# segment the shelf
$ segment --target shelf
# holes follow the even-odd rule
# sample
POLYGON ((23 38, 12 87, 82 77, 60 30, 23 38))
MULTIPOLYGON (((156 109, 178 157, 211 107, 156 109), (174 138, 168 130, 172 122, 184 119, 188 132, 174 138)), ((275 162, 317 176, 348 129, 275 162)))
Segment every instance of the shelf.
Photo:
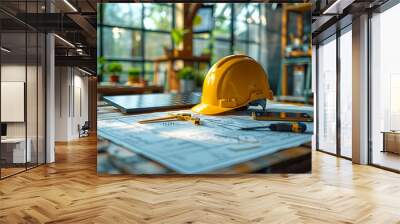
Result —
POLYGON ((211 58, 210 56, 164 56, 150 60, 153 62, 164 62, 180 60, 187 61, 200 62, 209 63, 211 58))

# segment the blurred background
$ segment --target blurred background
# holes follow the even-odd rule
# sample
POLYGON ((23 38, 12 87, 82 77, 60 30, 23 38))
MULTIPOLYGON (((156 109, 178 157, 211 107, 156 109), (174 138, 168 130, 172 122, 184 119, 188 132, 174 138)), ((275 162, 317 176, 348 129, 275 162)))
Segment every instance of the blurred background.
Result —
POLYGON ((186 92, 201 91, 202 82, 209 68, 222 57, 233 54, 246 54, 257 60, 268 74, 271 87, 278 101, 298 102, 312 104, 311 79, 311 4, 299 4, 223 3, 104 3, 98 5, 97 14, 97 48, 98 92, 100 96, 168 92, 186 92))

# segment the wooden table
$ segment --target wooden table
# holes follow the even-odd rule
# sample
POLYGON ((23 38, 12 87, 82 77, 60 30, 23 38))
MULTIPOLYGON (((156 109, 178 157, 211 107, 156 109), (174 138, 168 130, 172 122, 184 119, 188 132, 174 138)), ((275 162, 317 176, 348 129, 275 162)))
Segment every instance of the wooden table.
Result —
MULTIPOLYGON (((111 173, 134 174, 174 174, 174 172, 161 164, 146 158, 130 150, 115 144, 111 141, 105 140, 98 136, 98 172, 105 174, 111 173), (117 152, 121 155, 128 155, 120 160, 115 156, 111 155, 109 151, 117 152), (133 165, 126 161, 135 161, 133 165), (151 169, 151 172, 150 172, 145 168, 151 169)), ((250 173, 300 173, 311 172, 311 149, 310 144, 305 144, 305 145, 284 150, 265 156, 227 168, 213 172, 214 173, 225 173, 229 174, 250 173)), ((103 104, 99 104, 98 111, 98 120, 109 119, 128 115, 123 114, 113 106, 103 104)))
POLYGON ((400 154, 400 131, 384 131, 380 133, 384 134, 383 135, 383 148, 382 152, 389 152, 393 153, 400 154))

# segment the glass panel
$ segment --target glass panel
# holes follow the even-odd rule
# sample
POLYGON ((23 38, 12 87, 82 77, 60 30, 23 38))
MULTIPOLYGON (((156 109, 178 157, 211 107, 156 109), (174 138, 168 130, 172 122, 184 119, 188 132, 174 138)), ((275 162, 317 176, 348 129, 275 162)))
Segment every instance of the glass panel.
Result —
POLYGON ((204 8, 201 8, 197 11, 196 16, 199 16, 201 19, 201 23, 193 27, 193 31, 194 33, 201 32, 208 32, 212 30, 213 26, 213 12, 212 8, 208 8, 202 7, 204 8))
POLYGON ((372 123, 371 127, 372 141, 372 163, 400 171, 400 132, 384 134, 381 132, 400 131, 400 102, 399 98, 400 92, 400 69, 398 57, 398 53, 400 49, 398 42, 400 38, 400 32, 393 27, 398 27, 398 21, 400 21, 400 6, 399 4, 383 12, 384 13, 374 15, 371 20, 372 38, 372 53, 371 57, 372 61, 371 94, 371 119, 372 123))
MULTIPOLYGON (((31 151, 29 149, 27 155, 26 144, 25 102, 26 78, 26 32, 15 32, 13 33, 2 33, 1 38, 1 47, 7 49, 7 51, 1 50, 2 57, 1 66, 1 107, 1 122, 3 127, 1 145, 2 177, 8 176, 25 170, 26 161, 30 162, 31 156, 31 151)), ((32 142, 28 141, 28 146, 32 142)))
POLYGON ((145 64, 145 68, 146 72, 152 72, 154 69, 154 63, 150 62, 146 62, 145 64))
POLYGON ((240 21, 246 21, 247 19, 247 3, 236 3, 238 4, 234 4, 235 14, 235 18, 240 21))
POLYGON ((194 48, 193 53, 195 56, 199 56, 203 54, 209 53, 209 40, 203 39, 194 39, 193 42, 194 48))
POLYGON ((318 149, 326 151, 332 153, 336 153, 336 42, 334 36, 332 41, 322 45, 321 44, 318 50, 318 149))
POLYGON ((45 145, 45 108, 45 80, 46 82, 45 75, 45 69, 44 71, 45 65, 46 56, 45 47, 45 43, 46 39, 44 34, 39 34, 38 57, 39 57, 38 70, 38 145, 38 164, 44 164, 46 156, 45 145))
POLYGON ((246 43, 237 41, 235 41, 234 49, 234 53, 237 54, 247 54, 247 52, 246 43))
POLYGON ((123 3, 108 3, 103 5, 104 14, 103 12, 104 20, 104 24, 111 25, 131 27, 135 27, 140 28, 142 19, 141 18, 142 4, 134 3, 129 4, 123 3))
POLYGON ((340 140, 341 146, 340 145, 341 155, 351 158, 352 156, 352 34, 351 30, 342 35, 340 38, 340 70, 340 112, 341 130, 340 134, 341 134, 340 140))
POLYGON ((152 84, 154 76, 154 73, 153 72, 149 72, 145 71, 147 72, 144 74, 144 80, 146 80, 150 86, 152 84))
POLYGON ((249 44, 249 50, 248 55, 258 61, 259 59, 259 52, 261 48, 259 44, 249 44))
POLYGON ((252 3, 248 4, 248 10, 249 12, 247 20, 249 23, 253 23, 257 24, 260 23, 260 15, 259 4, 255 3, 252 3))
MULTIPOLYGON (((271 62, 269 62, 268 57, 270 54, 271 56, 273 51, 271 51, 268 55, 269 49, 268 45, 269 46, 268 39, 275 39, 275 43, 280 40, 277 38, 272 38, 268 36, 271 33, 273 34, 271 35, 277 35, 277 33, 275 32, 269 32, 267 30, 267 23, 266 25, 267 20, 266 16, 267 12, 266 5, 262 4, 260 8, 261 8, 261 12, 260 21, 261 26, 260 31, 261 33, 260 38, 261 36, 260 45, 260 52, 261 50, 259 61, 262 65, 265 71, 271 72, 270 71, 268 64, 271 62)), ((279 49, 277 49, 279 53, 279 49)), ((275 63, 270 63, 272 64, 274 64, 275 63)))
POLYGON ((235 21, 235 28, 234 33, 236 41, 237 40, 247 40, 248 38, 248 27, 246 23, 244 22, 237 21, 236 23, 235 21))
POLYGON ((138 31, 133 31, 126 29, 114 27, 115 28, 103 27, 103 50, 105 58, 119 58, 130 59, 136 57, 142 57, 141 44, 142 44, 141 37, 141 33, 138 31))
POLYGON ((215 14, 214 12, 215 20, 215 26, 213 31, 213 35, 218 38, 230 38, 231 34, 231 4, 223 3, 217 3, 219 4, 215 4, 215 14))
POLYGON ((225 19, 227 19, 231 18, 231 4, 227 3, 219 3, 215 4, 215 9, 214 7, 215 12, 215 14, 214 12, 215 17, 221 17, 225 19))
POLYGON ((250 41, 259 42, 260 40, 260 25, 258 24, 249 24, 249 39, 250 41))
POLYGON ((171 30, 172 28, 172 7, 160 4, 143 4, 145 8, 144 15, 144 27, 145 29, 158 30, 171 30))
POLYGON ((223 57, 231 54, 230 47, 230 42, 226 41, 215 41, 212 58, 213 63, 214 63, 219 60, 219 59, 223 57))
POLYGON ((215 28, 213 31, 213 33, 215 37, 226 38, 230 38, 230 28, 231 24, 230 20, 228 20, 221 18, 216 18, 215 21, 215 28))
POLYGON ((204 33, 200 34, 194 34, 193 45, 193 54, 197 56, 203 55, 206 54, 210 54, 211 46, 212 41, 211 36, 209 33, 204 33))
POLYGON ((38 127, 38 106, 38 90, 37 86, 38 82, 38 66, 37 68, 38 60, 38 36, 36 32, 29 32, 27 34, 28 42, 27 40, 28 56, 27 69, 26 92, 27 90, 26 99, 26 109, 27 119, 26 123, 27 127, 27 149, 32 153, 28 153, 28 157, 29 155, 27 166, 28 168, 33 167, 37 165, 38 155, 38 141, 37 137, 38 127))
POLYGON ((147 32, 145 34, 146 45, 145 46, 145 54, 146 59, 150 59, 163 56, 164 54, 164 47, 168 48, 172 48, 172 46, 170 34, 163 33, 147 32))

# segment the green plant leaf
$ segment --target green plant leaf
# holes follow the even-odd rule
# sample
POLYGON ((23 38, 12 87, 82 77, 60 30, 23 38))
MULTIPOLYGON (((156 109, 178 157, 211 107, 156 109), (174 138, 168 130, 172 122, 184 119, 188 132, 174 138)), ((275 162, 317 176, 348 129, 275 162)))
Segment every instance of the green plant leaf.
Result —
POLYGON ((171 35, 175 45, 180 45, 178 44, 182 43, 183 39, 185 34, 189 32, 190 31, 186 29, 176 28, 171 31, 171 35))
POLYGON ((199 26, 202 22, 202 17, 200 15, 196 15, 193 19, 193 20, 192 24, 193 22, 193 27, 199 26))
POLYGON ((179 79, 188 80, 195 80, 197 76, 197 72, 193 67, 187 66, 189 67, 185 67, 178 72, 178 77, 179 79))
POLYGON ((116 62, 113 62, 111 63, 107 66, 108 70, 108 72, 112 73, 116 75, 118 75, 118 73, 122 72, 122 65, 120 63, 116 62))
POLYGON ((140 69, 137 67, 130 67, 128 70, 128 75, 131 76, 138 77, 140 74, 140 69))

